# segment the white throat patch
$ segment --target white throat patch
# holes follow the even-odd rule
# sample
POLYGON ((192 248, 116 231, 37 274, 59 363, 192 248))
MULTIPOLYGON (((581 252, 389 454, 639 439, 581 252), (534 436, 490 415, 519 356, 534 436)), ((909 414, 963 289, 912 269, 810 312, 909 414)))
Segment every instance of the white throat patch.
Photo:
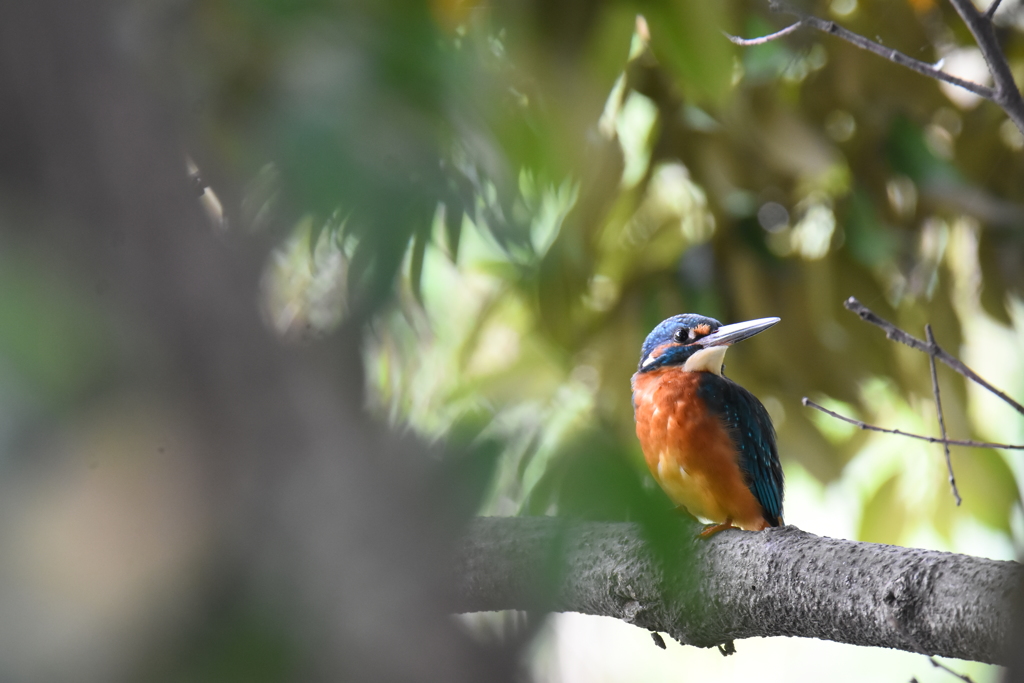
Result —
POLYGON ((728 346, 715 346, 699 350, 687 359, 683 366, 684 371, 696 372, 705 371, 721 376, 725 353, 728 349, 728 346))

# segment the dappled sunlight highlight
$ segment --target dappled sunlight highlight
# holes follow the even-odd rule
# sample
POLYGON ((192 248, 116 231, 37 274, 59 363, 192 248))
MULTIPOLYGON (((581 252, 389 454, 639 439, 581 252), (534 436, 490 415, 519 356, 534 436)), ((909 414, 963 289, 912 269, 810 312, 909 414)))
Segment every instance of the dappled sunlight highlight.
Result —
POLYGON ((327 334, 339 325, 347 309, 347 269, 348 257, 337 244, 338 236, 329 230, 314 230, 314 217, 305 217, 294 229, 292 234, 271 254, 263 276, 262 306, 269 323, 279 335, 293 340, 327 334))

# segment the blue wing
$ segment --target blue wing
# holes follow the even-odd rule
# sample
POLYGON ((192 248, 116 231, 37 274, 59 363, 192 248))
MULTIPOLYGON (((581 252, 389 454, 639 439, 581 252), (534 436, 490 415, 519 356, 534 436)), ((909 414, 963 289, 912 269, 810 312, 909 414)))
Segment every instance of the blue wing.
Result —
POLYGON ((766 409, 755 396, 731 380, 711 373, 704 373, 699 389, 701 397, 709 409, 719 415, 727 427, 739 453, 739 463, 748 486, 765 511, 767 520, 775 527, 782 523, 782 507, 784 480, 777 450, 775 430, 766 409))

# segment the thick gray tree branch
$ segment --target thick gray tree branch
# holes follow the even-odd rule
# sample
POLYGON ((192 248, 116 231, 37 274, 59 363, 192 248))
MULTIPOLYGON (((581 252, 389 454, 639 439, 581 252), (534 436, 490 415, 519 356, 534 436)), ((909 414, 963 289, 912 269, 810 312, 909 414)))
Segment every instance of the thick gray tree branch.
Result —
POLYGON ((790 527, 757 532, 725 531, 707 540, 696 540, 685 524, 673 559, 660 562, 636 523, 574 522, 553 518, 483 518, 473 521, 465 536, 455 566, 458 612, 516 609, 571 611, 614 617, 647 629, 667 633, 682 643, 706 647, 753 636, 797 636, 995 663, 1007 662, 1012 641, 1014 596, 1024 575, 1021 565, 949 553, 824 538, 790 527))

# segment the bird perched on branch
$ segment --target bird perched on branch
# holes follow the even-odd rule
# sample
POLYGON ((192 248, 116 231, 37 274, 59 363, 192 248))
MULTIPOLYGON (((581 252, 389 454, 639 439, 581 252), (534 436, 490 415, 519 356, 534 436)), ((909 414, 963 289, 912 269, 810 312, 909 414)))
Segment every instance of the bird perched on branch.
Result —
POLYGON ((644 343, 637 372, 632 376, 633 402, 637 435, 652 475, 674 503, 697 516, 716 523, 701 531, 703 538, 735 525, 751 531, 782 525, 783 476, 776 445, 774 428, 766 409, 755 396, 722 374, 724 356, 729 346, 776 325, 780 318, 771 317, 723 326, 716 320, 691 313, 667 318, 650 333, 644 343))

